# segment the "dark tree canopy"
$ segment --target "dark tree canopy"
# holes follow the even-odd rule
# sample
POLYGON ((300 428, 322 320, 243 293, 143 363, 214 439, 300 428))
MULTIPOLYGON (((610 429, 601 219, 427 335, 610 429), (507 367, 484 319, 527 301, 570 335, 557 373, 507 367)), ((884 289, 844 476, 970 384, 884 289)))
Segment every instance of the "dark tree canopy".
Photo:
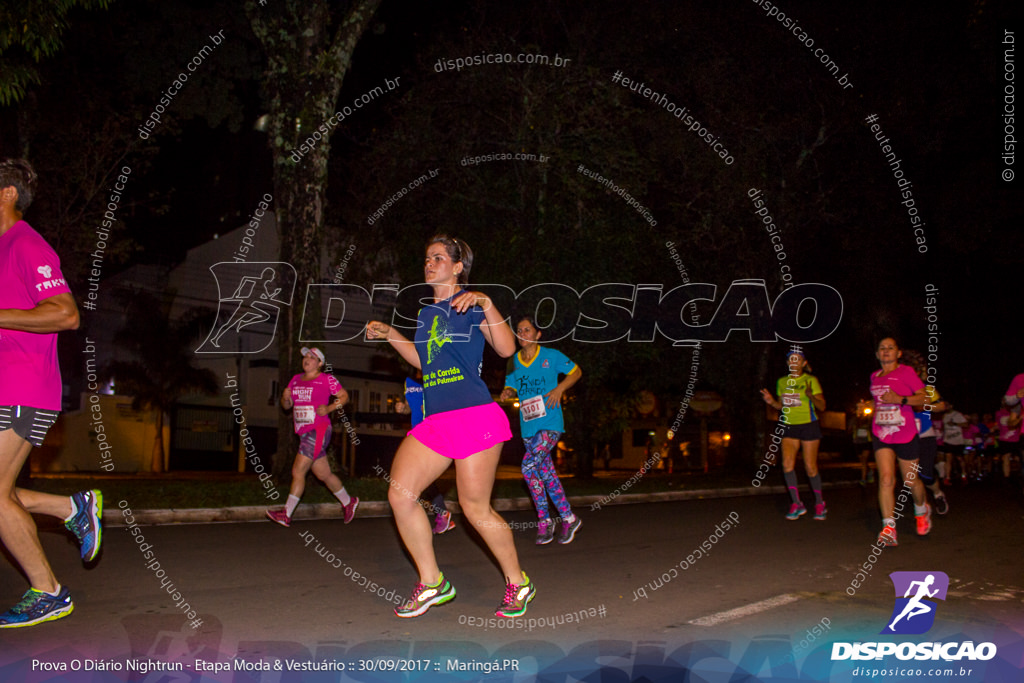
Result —
POLYGON ((74 8, 93 9, 109 7, 110 0, 0 0, 0 106, 10 105, 23 99, 29 87, 40 82, 37 66, 44 58, 52 56, 61 49, 63 37, 70 25, 68 14, 74 8))

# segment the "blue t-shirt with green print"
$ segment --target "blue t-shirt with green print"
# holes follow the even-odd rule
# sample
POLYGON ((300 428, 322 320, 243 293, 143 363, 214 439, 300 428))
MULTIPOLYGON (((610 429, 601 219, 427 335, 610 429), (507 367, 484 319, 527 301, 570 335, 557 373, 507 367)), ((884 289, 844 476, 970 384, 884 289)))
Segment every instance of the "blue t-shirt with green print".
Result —
POLYGON ((491 394, 480 376, 485 338, 479 326, 485 322, 483 310, 476 305, 464 313, 459 313, 451 306, 450 299, 424 306, 417 315, 418 325, 414 338, 422 369, 424 406, 426 416, 454 410, 482 405, 492 402, 491 394))

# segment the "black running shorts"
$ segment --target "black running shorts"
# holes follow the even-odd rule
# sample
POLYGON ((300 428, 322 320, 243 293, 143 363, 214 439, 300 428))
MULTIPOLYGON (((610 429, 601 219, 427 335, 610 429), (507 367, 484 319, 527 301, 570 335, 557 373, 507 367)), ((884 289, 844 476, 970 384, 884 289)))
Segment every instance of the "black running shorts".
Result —
POLYGON ((58 411, 46 410, 25 406, 17 406, 5 405, 0 407, 0 430, 13 429, 15 433, 35 447, 40 447, 48 431, 55 422, 59 413, 58 411))

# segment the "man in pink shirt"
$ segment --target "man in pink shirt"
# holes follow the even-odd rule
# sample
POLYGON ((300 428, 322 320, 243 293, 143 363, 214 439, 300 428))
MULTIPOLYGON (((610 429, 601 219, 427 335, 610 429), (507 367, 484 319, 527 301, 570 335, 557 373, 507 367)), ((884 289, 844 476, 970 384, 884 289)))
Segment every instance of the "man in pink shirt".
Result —
POLYGON ((23 627, 68 616, 74 608, 68 589, 58 583, 43 552, 31 513, 44 514, 62 519, 81 544, 82 559, 90 561, 98 555, 101 539, 102 494, 98 491, 85 491, 66 497, 16 488, 16 479, 33 446, 39 447, 60 411, 62 388, 57 356, 57 332, 79 327, 79 312, 60 269, 59 258, 42 237, 21 218, 31 202, 36 175, 28 161, 21 160, 1 160, 0 165, 0 540, 22 569, 32 585, 18 604, 0 616, 0 628, 23 627))

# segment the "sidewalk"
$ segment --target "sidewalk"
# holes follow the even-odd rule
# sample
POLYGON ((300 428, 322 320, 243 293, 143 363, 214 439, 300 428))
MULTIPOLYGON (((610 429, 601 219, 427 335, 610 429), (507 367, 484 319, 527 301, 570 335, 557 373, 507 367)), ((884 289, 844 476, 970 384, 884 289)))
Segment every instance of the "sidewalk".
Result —
MULTIPOLYGON (((573 506, 581 511, 595 511, 607 506, 657 502, 751 496, 756 495, 784 495, 788 492, 784 484, 769 486, 712 487, 692 490, 663 491, 646 493, 622 493, 615 489, 604 495, 571 495, 567 498, 573 506)), ((147 509, 131 510, 135 523, 141 525, 194 524, 266 521, 267 505, 212 508, 164 509, 147 509)), ((342 519, 341 505, 333 503, 301 504, 295 510, 292 520, 342 519)), ((822 484, 825 489, 856 486, 859 467, 855 464, 835 463, 826 468, 834 473, 829 482, 822 484)), ((499 512, 533 510, 532 499, 525 497, 500 498, 492 500, 493 508, 499 512)), ((356 517, 390 517, 391 513, 388 501, 360 501, 356 517)), ((122 510, 108 504, 104 511, 104 524, 109 527, 125 526, 122 510)), ((515 480, 522 476, 518 468, 502 465, 496 475, 496 479, 515 480)), ((595 479, 620 477, 625 473, 596 471, 595 479)), ((447 508, 455 514, 461 514, 461 508, 456 501, 447 501, 447 508)), ((448 471, 442 479, 454 479, 454 471, 448 471)), ((671 476, 660 472, 650 474, 651 478, 671 476)), ((564 480, 571 481, 574 477, 563 475, 564 480)))

